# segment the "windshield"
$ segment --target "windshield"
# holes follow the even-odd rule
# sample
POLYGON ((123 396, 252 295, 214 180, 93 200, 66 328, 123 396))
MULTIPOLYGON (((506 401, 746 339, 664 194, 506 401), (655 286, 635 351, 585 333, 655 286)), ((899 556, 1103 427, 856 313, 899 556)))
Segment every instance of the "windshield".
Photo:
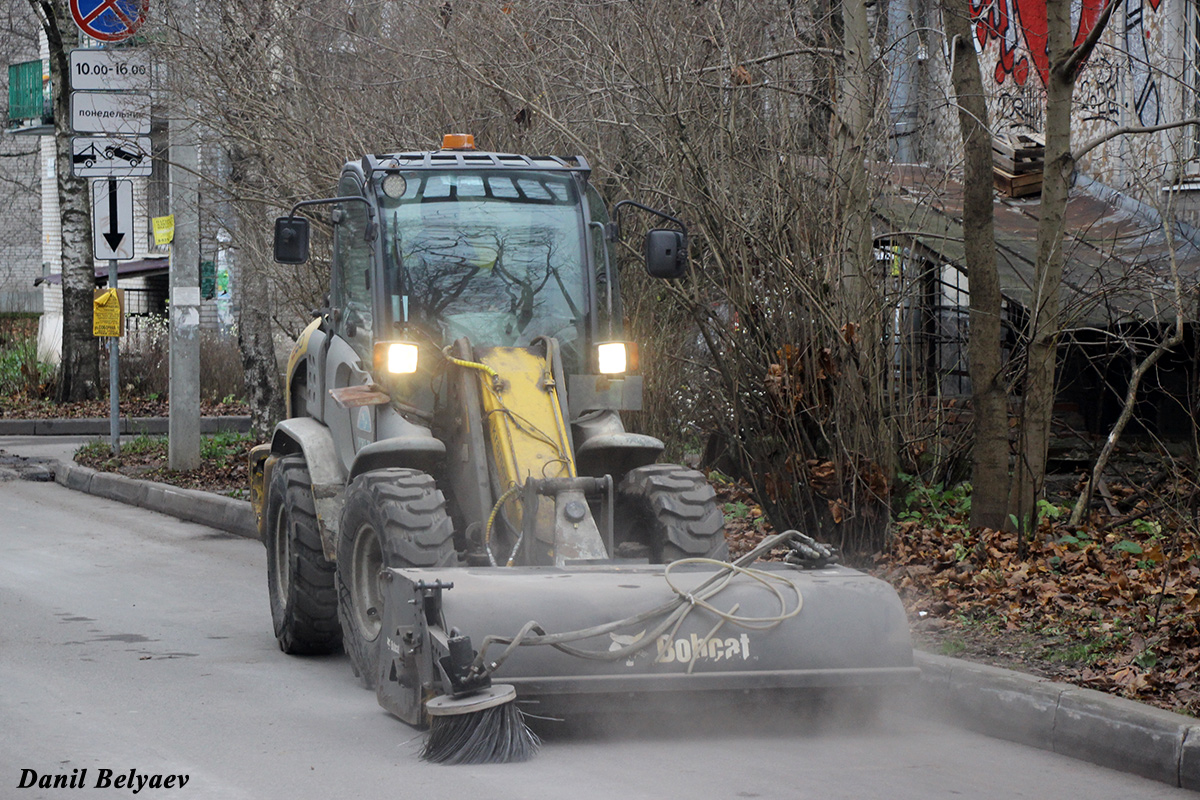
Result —
POLYGON ((537 336, 557 336, 565 358, 573 361, 579 346, 577 328, 587 311, 583 265, 583 226, 578 194, 571 176, 509 170, 468 172, 459 170, 450 172, 417 171, 402 174, 403 185, 393 178, 387 188, 396 197, 380 196, 392 322, 419 327, 444 346, 466 335, 477 346, 526 346, 537 336))

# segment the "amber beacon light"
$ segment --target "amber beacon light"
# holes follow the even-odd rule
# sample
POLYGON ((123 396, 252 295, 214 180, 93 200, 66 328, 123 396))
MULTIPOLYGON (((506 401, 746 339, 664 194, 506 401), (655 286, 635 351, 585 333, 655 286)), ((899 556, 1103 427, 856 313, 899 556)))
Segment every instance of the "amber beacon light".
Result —
POLYGON ((474 138, 472 134, 454 133, 444 135, 443 140, 442 149, 447 150, 471 150, 475 149, 474 138))

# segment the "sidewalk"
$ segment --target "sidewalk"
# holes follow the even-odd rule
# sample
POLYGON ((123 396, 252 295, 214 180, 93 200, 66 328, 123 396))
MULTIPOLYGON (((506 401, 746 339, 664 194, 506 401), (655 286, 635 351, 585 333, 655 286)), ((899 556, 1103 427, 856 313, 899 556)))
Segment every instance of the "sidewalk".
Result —
MULTIPOLYGON (((913 656, 922 673, 917 691, 925 710, 949 722, 991 736, 1046 750, 1194 791, 1200 791, 1200 721, 1106 694, 1011 671, 917 651, 913 656)), ((54 480, 65 487, 160 512, 248 538, 258 538, 249 502, 98 471, 73 464, 74 449, 92 437, 47 437, 17 436, 7 433, 0 421, 0 479, 54 480)))

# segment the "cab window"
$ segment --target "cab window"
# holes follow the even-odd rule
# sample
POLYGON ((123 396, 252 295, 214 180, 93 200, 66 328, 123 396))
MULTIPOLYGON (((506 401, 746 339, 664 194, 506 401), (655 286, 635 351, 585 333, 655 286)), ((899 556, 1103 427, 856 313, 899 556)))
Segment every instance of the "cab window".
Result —
MULTIPOLYGON (((345 202, 337 205, 336 215, 333 272, 333 299, 335 332, 349 342, 356 352, 369 363, 373 341, 373 312, 371 292, 372 242, 367 242, 368 206, 361 202, 345 202)), ((362 190, 356 178, 348 175, 339 182, 339 196, 362 196, 362 190)))

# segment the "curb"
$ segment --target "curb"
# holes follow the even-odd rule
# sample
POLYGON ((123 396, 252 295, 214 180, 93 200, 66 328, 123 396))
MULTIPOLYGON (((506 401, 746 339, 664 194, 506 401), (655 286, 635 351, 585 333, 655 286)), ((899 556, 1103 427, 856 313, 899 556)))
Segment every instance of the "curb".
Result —
POLYGON ((59 461, 54 464, 54 478, 57 483, 68 488, 162 513, 190 522, 195 522, 239 536, 257 540, 258 536, 256 521, 250 502, 197 490, 185 489, 161 483, 135 479, 112 473, 102 472, 70 463, 59 461))
MULTIPOLYGON (((916 692, 923 705, 948 722, 995 738, 1004 739, 1189 790, 1200 791, 1200 721, 1118 697, 1001 668, 915 651, 914 662, 921 672, 916 692)), ((250 539, 259 539, 250 502, 149 481, 139 480, 59 461, 54 464, 55 481, 65 487, 152 510, 250 539)))
POLYGON ((927 705, 952 722, 992 737, 1005 739, 1193 791, 1200 790, 1200 720, 1173 713, 1122 698, 1005 669, 917 651, 913 659, 922 672, 918 689, 927 705))
MULTIPOLYGON (((69 436, 89 435, 108 436, 111 430, 111 420, 106 418, 46 419, 0 420, 0 436, 17 436, 46 435, 69 436)), ((167 434, 169 429, 169 419, 164 417, 122 417, 118 420, 119 434, 125 435, 154 434, 167 434)), ((228 432, 247 433, 250 429, 250 416, 215 416, 200 418, 200 433, 205 434, 228 432)))

